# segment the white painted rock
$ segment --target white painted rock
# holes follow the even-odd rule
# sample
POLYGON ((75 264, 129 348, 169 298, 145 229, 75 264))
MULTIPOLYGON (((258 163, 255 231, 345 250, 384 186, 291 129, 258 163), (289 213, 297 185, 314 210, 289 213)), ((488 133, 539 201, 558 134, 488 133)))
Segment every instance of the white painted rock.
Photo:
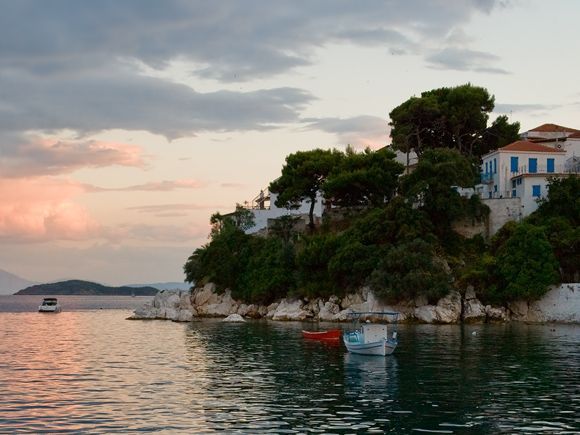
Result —
POLYGON ((574 323, 580 323, 580 283, 575 283, 571 284, 563 284, 558 287, 553 288, 540 300, 529 304, 528 321, 535 322, 551 322, 574 323))
POLYGON ((245 322, 244 318, 241 315, 237 314, 232 314, 230 315, 224 319, 222 320, 225 322, 245 322))

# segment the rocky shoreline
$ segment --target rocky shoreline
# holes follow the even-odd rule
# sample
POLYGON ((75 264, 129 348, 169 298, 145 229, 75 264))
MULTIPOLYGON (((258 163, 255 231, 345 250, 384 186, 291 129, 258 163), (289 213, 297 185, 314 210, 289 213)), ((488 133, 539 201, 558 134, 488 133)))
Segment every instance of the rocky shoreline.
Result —
POLYGON ((405 323, 455 324, 462 323, 508 322, 512 321, 535 322, 580 323, 580 283, 563 284, 550 290, 541 300, 531 303, 520 301, 511 303, 504 307, 484 305, 478 300, 472 288, 468 289, 463 296, 458 291, 452 291, 435 305, 429 305, 426 300, 417 299, 404 304, 394 305, 385 305, 378 301, 369 288, 363 288, 358 292, 341 298, 333 296, 327 299, 317 298, 309 300, 303 299, 285 299, 267 306, 242 303, 233 299, 229 290, 218 295, 214 284, 209 283, 192 291, 176 290, 164 290, 159 292, 151 302, 136 310, 129 320, 163 319, 181 322, 189 322, 198 318, 213 317, 227 317, 233 314, 239 314, 242 318, 265 319, 281 321, 325 321, 338 322, 347 321, 349 311, 396 311, 400 313, 399 321, 405 323))

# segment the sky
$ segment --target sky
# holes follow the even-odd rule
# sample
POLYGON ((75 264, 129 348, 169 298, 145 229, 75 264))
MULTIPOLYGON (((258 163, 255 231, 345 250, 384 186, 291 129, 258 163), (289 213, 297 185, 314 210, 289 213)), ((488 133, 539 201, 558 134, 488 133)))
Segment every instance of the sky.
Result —
POLYGON ((496 108, 491 118, 504 114, 521 123, 522 131, 549 122, 580 129, 580 25, 580 2, 573 0, 287 0, 238 0, 209 2, 202 0, 0 0, 0 268, 33 281, 84 279, 113 285, 184 280, 182 266, 193 250, 208 242, 210 214, 232 211, 236 203, 248 202, 279 175, 287 154, 317 148, 377 148, 389 143, 389 112, 410 97, 435 88, 469 83, 487 88, 495 97, 496 108))

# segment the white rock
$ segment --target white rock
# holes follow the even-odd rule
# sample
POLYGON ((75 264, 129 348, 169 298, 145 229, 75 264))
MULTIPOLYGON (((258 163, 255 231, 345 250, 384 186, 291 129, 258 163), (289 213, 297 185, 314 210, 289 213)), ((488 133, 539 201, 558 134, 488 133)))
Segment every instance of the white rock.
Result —
POLYGON ((515 320, 519 320, 526 321, 528 316, 528 311, 529 309, 527 301, 515 301, 513 302, 509 302, 507 305, 512 314, 512 318, 515 320))
POLYGON ((418 320, 425 323, 434 323, 438 321, 436 307, 432 305, 426 305, 419 307, 415 308, 414 313, 414 317, 418 320))
POLYGON ((154 297, 153 301, 135 310, 134 314, 129 318, 134 319, 164 319, 180 321, 186 321, 191 320, 196 311, 191 307, 189 291, 177 290, 164 290, 157 293, 154 297))
POLYGON ((482 303, 476 298, 473 298, 464 300, 464 309, 463 320, 468 323, 483 322, 486 320, 487 315, 486 310, 482 303))
POLYGON ((342 300, 340 304, 343 309, 347 309, 354 305, 359 305, 363 303, 363 299, 359 293, 353 293, 355 294, 350 294, 345 296, 342 300))
POLYGON ((461 296, 459 292, 454 290, 450 291, 448 295, 438 301, 436 308, 437 317, 438 319, 437 321, 441 323, 456 323, 460 321, 461 317, 461 296))
POLYGON ((135 320, 141 320, 154 319, 158 318, 159 314, 158 309, 153 306, 152 303, 149 302, 140 307, 133 311, 135 312, 128 319, 135 320))
POLYGON ((265 310, 259 310, 262 312, 266 311, 265 312, 267 313, 264 316, 264 317, 271 318, 273 317, 280 303, 276 302, 275 302, 265 307, 265 310))
POLYGON ((225 322, 245 322, 244 318, 241 315, 237 314, 232 314, 230 315, 224 319, 222 320, 225 322))
POLYGON ((303 304, 301 300, 295 300, 291 301, 283 299, 278 306, 272 317, 273 320, 305 320, 306 318, 311 317, 311 314, 301 308, 303 304))
POLYGON ((318 314, 319 320, 325 320, 329 321, 332 320, 336 320, 336 315, 340 312, 340 308, 338 304, 329 300, 323 305, 318 314))
POLYGON ((496 321, 505 322, 510 320, 508 312, 505 307, 493 307, 489 305, 485 305, 485 310, 487 321, 493 322, 496 321))
POLYGON ((212 316, 216 317, 227 316, 237 312, 239 306, 238 302, 233 299, 231 295, 231 292, 228 288, 223 294, 219 296, 216 303, 212 304, 208 304, 197 307, 198 312, 202 312, 204 314, 208 316, 212 316))
POLYGON ((194 307, 218 303, 219 298, 216 292, 216 286, 212 283, 207 283, 203 288, 199 288, 195 289, 192 295, 193 299, 193 303, 194 307))

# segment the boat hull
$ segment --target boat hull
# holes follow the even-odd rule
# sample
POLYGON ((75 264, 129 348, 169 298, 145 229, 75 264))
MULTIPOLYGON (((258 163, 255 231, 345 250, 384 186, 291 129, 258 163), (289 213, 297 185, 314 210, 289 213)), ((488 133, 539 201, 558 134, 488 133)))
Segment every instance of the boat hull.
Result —
POLYGON ((58 313, 61 311, 60 307, 49 307, 51 308, 43 307, 39 307, 39 308, 38 312, 45 313, 58 313))
POLYGON ((322 340, 339 340, 341 335, 341 330, 337 329, 325 331, 308 331, 304 330, 302 331, 303 337, 307 339, 322 340))
POLYGON ((351 341, 347 335, 343 336, 343 340, 348 351, 352 353, 366 355, 371 355, 384 356, 392 354, 395 351, 397 344, 396 342, 392 340, 382 339, 378 341, 368 343, 364 343, 356 342, 351 341))

